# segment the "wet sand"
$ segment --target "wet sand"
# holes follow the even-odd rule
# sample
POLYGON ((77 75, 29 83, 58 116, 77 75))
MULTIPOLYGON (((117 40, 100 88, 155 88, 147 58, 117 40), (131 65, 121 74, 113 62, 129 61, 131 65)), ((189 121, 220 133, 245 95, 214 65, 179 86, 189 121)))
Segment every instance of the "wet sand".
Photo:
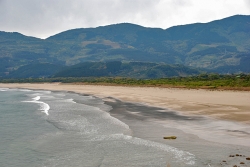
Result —
POLYGON ((172 110, 179 111, 183 114, 188 114, 203 115, 218 119, 240 122, 250 124, 250 91, 219 91, 199 90, 195 90, 168 88, 146 87, 134 87, 112 86, 86 85, 63 84, 57 83, 53 84, 49 83, 44 84, 0 84, 0 87, 17 88, 37 89, 41 89, 61 91, 70 91, 78 93, 82 93, 94 95, 102 98, 107 97, 112 97, 126 101, 136 103, 141 103, 157 107, 167 108, 172 110))
POLYGON ((50 84, 0 84, 0 87, 36 89, 58 91, 69 91, 82 94, 90 94, 101 98, 114 109, 110 110, 110 114, 128 125, 131 130, 127 135, 157 142, 164 143, 179 149, 195 154, 198 161, 202 163, 200 166, 231 166, 235 165, 242 166, 250 165, 250 161, 246 161, 246 157, 250 156, 249 150, 250 146, 250 92, 230 91, 218 91, 196 90, 143 87, 130 87, 108 86, 82 85, 58 84, 60 83, 50 84), (164 140, 163 136, 177 136, 177 140, 164 140), (245 165, 240 165, 240 162, 245 162, 245 165), (242 155, 239 158, 236 154, 242 155), (229 157, 229 155, 234 155, 234 157, 229 157))
MULTIPOLYGON (((129 125, 131 131, 127 135, 169 145, 180 150, 183 150, 195 155, 196 159, 196 164, 193 166, 220 167, 231 167, 235 165, 240 166, 246 166, 250 165, 250 161, 245 160, 250 154, 249 150, 250 146, 249 142, 250 134, 245 134, 237 137, 242 132, 235 132, 236 136, 227 132, 228 124, 230 127, 231 123, 226 121, 222 125, 218 126, 218 120, 214 120, 207 117, 199 116, 191 116, 181 115, 180 113, 162 108, 126 102, 111 98, 105 98, 106 103, 114 108, 109 113, 114 117, 129 125), (163 137, 173 135, 177 136, 177 140, 164 140, 163 137), (213 127, 207 126, 208 121, 210 125, 216 125, 213 127), (231 141, 226 141, 225 138, 231 138, 231 141), (196 130, 194 133, 187 130, 196 130), (246 163, 244 165, 240 164, 242 162, 246 163), (236 154, 242 155, 237 157, 236 154), (234 155, 234 157, 230 157, 230 155, 234 155), (223 135, 221 137, 218 133, 223 135), (210 135, 211 137, 207 140, 210 135)), ((247 127, 250 133, 250 126, 243 126, 241 127, 247 127)))

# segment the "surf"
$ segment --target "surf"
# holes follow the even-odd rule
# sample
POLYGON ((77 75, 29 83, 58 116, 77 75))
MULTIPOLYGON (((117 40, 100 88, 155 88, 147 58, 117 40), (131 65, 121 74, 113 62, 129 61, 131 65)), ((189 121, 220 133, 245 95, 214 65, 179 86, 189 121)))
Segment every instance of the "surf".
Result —
POLYGON ((49 114, 50 106, 46 103, 42 101, 39 101, 41 97, 39 96, 37 96, 31 99, 34 99, 31 101, 22 101, 25 102, 32 103, 36 103, 40 105, 40 110, 48 116, 49 114))

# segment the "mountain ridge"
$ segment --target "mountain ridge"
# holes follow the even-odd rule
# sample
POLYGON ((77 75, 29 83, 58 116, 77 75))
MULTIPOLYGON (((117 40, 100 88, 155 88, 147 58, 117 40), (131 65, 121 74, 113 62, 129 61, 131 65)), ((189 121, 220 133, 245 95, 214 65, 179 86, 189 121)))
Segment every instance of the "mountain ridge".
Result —
POLYGON ((145 27, 139 25, 128 23, 122 23, 92 28, 81 28, 64 31, 44 39, 37 38, 23 35, 19 33, 0 32, 0 76, 4 77, 8 73, 14 71, 22 66, 34 63, 48 63, 68 66, 84 62, 93 62, 122 61, 126 62, 135 61, 174 64, 181 64, 185 66, 190 66, 194 68, 205 68, 217 72, 250 72, 247 64, 250 64, 250 15, 235 15, 219 20, 212 21, 207 23, 196 23, 185 25, 174 26, 166 29, 145 27))
POLYGON ((76 28, 70 29, 56 33, 52 35, 45 38, 41 38, 29 35, 26 35, 20 32, 14 31, 1 31, 0 29, 0 33, 16 33, 22 35, 26 37, 30 37, 38 39, 45 40, 51 37, 59 34, 65 32, 72 30, 87 29, 94 29, 104 27, 118 25, 127 24, 134 25, 145 28, 155 29, 166 30, 177 27, 184 26, 194 25, 203 24, 214 23, 212 22, 222 21, 226 19, 234 18, 239 17, 249 17, 250 15, 237 14, 235 15, 230 16, 223 18, 214 20, 206 22, 199 22, 184 24, 174 25, 164 29, 165 28, 155 27, 143 26, 138 24, 126 22, 117 23, 113 24, 109 24, 100 26, 92 27, 76 28))

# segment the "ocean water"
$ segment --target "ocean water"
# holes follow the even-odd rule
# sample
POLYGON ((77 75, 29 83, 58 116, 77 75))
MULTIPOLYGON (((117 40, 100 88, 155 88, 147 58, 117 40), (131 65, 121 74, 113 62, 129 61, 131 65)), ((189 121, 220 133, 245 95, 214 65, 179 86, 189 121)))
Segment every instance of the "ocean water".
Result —
POLYGON ((112 108, 111 106, 106 104, 101 99, 91 96, 62 92, 38 91, 19 89, 8 89, 0 88, 0 166, 3 167, 37 167, 43 166, 50 167, 62 166, 87 167, 136 167, 143 166, 162 167, 171 165, 171 167, 206 166, 210 166, 210 164, 204 164, 191 152, 177 148, 168 144, 132 136, 133 131, 127 124, 111 116, 109 112, 112 108))

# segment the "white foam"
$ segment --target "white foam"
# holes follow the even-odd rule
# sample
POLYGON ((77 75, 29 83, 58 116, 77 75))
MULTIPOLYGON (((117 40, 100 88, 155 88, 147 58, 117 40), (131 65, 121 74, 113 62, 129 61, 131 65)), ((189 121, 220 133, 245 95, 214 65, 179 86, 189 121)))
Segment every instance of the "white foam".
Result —
MULTIPOLYGON (((117 125, 126 129, 130 129, 129 126, 120 120, 110 115, 110 113, 106 111, 102 108, 100 108, 95 106, 91 106, 84 104, 80 104, 83 105, 86 107, 90 107, 90 109, 99 111, 100 112, 102 113, 100 114, 101 118, 102 118, 109 121, 109 123, 117 125)), ((109 112, 112 108, 111 105, 108 109, 109 112)), ((105 106, 109 107, 106 105, 105 105, 105 106)))
POLYGON ((138 138, 133 138, 133 140, 127 140, 132 142, 131 143, 139 145, 144 145, 149 147, 153 147, 159 149, 173 154, 175 159, 179 161, 179 160, 183 162, 188 165, 194 165, 195 163, 195 156, 192 154, 188 152, 180 150, 174 147, 167 145, 155 142, 142 139, 138 138))
POLYGON ((0 88, 0 91, 6 91, 10 88, 0 88))
POLYGON ((113 134, 111 135, 103 135, 93 138, 92 141, 112 140, 116 140, 123 139, 130 143, 137 145, 141 145, 154 148, 171 153, 176 161, 181 161, 187 165, 194 165, 195 163, 195 155, 192 154, 186 151, 183 151, 171 146, 164 144, 151 141, 143 139, 130 136, 122 134, 113 134))
POLYGON ((114 117, 110 115, 110 113, 104 111, 103 115, 102 113, 102 118, 107 119, 105 120, 109 120, 110 123, 120 126, 126 129, 130 129, 128 125, 125 123, 114 117))
POLYGON ((50 108, 50 107, 47 103, 40 101, 38 100, 40 100, 40 96, 37 96, 31 99, 34 99, 31 101, 23 101, 23 102, 38 103, 40 106, 40 110, 46 114, 47 115, 49 115, 49 112, 48 112, 50 108))
POLYGON ((75 99, 66 99, 65 101, 67 102, 76 103, 74 100, 75 99))
POLYGON ((34 98, 31 98, 35 101, 36 101, 40 100, 40 96, 38 96, 34 98))
POLYGON ((37 90, 33 92, 35 92, 45 94, 51 94, 51 91, 45 90, 40 90, 42 91, 37 90))
MULTIPOLYGON (((42 112, 43 112, 47 115, 49 115, 48 110, 49 112, 50 107, 47 103, 41 102, 40 103, 40 110, 42 110, 42 112)), ((39 101, 38 100, 38 102, 39 102, 39 101)))
POLYGON ((25 89, 19 89, 19 91, 27 92, 31 92, 33 90, 25 89))

